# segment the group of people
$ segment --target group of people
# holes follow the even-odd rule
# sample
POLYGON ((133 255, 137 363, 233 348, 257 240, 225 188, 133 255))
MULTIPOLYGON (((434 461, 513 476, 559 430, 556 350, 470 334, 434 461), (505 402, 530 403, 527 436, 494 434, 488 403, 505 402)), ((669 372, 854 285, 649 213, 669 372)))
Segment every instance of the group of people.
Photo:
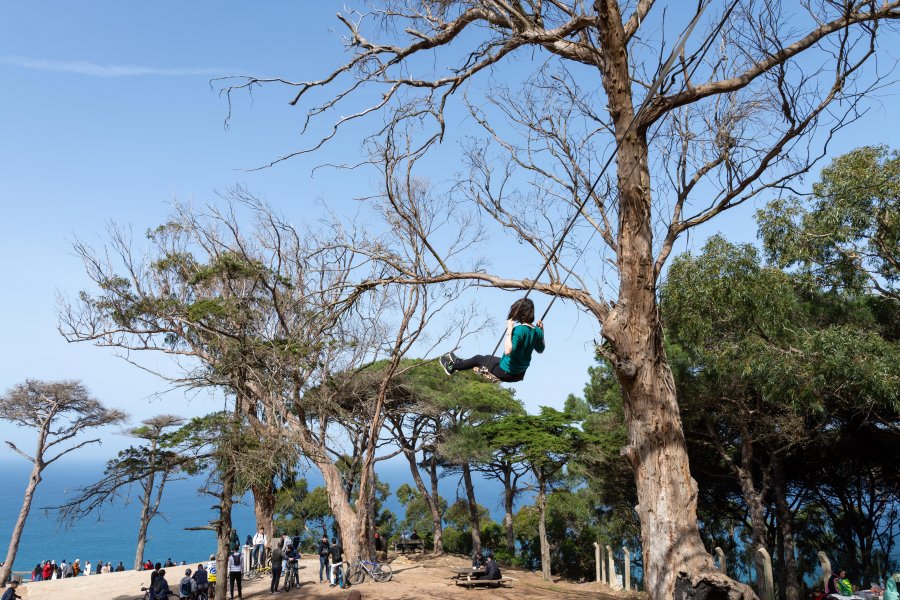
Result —
POLYGON ((121 560, 114 568, 111 562, 98 561, 96 565, 92 565, 90 561, 86 561, 82 567, 79 558, 70 564, 64 559, 58 564, 53 560, 48 560, 37 564, 32 572, 31 577, 32 581, 40 581, 76 577, 80 575, 88 576, 94 574, 99 574, 124 571, 125 568, 121 560))
MULTIPOLYGON (((178 598, 185 600, 193 600, 201 595, 206 598, 211 580, 210 573, 214 574, 216 569, 214 556, 210 556, 209 562, 205 567, 202 563, 198 564, 194 572, 189 568, 185 569, 184 576, 178 583, 178 598)), ((166 578, 166 570, 159 563, 152 567, 150 578, 150 584, 147 591, 150 600, 168 600, 174 594, 166 578)))
MULTIPOLYGON (((345 569, 343 569, 343 548, 339 541, 333 537, 329 543, 328 536, 323 533, 317 548, 320 563, 319 578, 320 583, 328 582, 331 588, 340 583, 344 583, 343 577, 346 577, 345 569)), ((376 537, 378 540, 378 534, 376 533, 376 537)))
MULTIPOLYGON (((854 596, 857 591, 851 583, 845 570, 834 570, 826 581, 824 596, 854 596)), ((900 582, 900 573, 896 573, 892 576, 888 577, 883 588, 874 584, 869 592, 862 592, 863 595, 870 597, 880 597, 884 600, 900 600, 900 594, 898 594, 898 582, 900 582)))

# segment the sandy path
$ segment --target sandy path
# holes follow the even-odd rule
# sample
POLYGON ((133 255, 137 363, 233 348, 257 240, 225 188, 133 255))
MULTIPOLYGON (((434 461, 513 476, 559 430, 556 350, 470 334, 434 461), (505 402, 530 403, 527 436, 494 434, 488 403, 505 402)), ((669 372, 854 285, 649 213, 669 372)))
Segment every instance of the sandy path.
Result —
MULTIPOLYGON (((626 594, 612 592, 604 585, 594 583, 578 584, 568 582, 546 583, 536 574, 504 569, 503 575, 516 579, 510 588, 468 590, 454 585, 449 568, 467 566, 464 558, 452 556, 436 558, 417 556, 411 560, 401 557, 392 562, 394 576, 391 582, 377 584, 368 579, 356 588, 365 600, 391 600, 450 599, 465 598, 489 600, 537 600, 542 599, 573 600, 577 599, 622 600, 630 597, 626 594)), ((149 574, 145 572, 125 571, 125 572, 32 583, 20 587, 20 596, 29 600, 136 600, 143 597, 140 587, 149 584, 149 574)), ((318 561, 315 557, 300 560, 301 588, 275 595, 276 598, 316 598, 342 600, 347 597, 348 591, 318 583, 318 561)), ((269 598, 269 580, 243 581, 243 598, 248 599, 269 598)), ((167 570, 167 579, 177 598, 177 587, 186 567, 175 567, 167 570)))

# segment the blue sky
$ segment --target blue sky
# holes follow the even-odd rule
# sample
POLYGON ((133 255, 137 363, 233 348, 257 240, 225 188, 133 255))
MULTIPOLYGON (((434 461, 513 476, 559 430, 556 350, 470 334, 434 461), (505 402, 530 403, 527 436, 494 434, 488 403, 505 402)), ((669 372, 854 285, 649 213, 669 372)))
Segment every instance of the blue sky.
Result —
MULTIPOLYGON (((246 171, 302 145, 298 134, 303 112, 288 106, 289 90, 272 88, 237 96, 229 129, 223 126, 228 106, 209 86, 210 77, 228 74, 278 75, 293 79, 319 78, 342 60, 335 13, 344 3, 323 1, 283 2, 3 2, 0 6, 0 106, 0 250, 6 269, 0 301, 3 329, 0 387, 4 390, 26 378, 82 380, 99 398, 132 414, 136 420, 167 411, 191 416, 211 410, 218 404, 205 394, 186 400, 180 391, 154 397, 167 385, 97 347, 67 344, 56 332, 56 294, 72 295, 88 285, 80 263, 70 249, 75 237, 102 244, 108 220, 132 226, 137 234, 164 221, 172 200, 214 201, 216 192, 241 182, 298 222, 317 213, 322 202, 343 211, 354 208, 353 198, 368 193, 376 181, 371 172, 310 171, 318 163, 359 154, 359 139, 346 134, 318 157, 297 159, 263 171, 246 171)), ((516 391, 532 410, 541 404, 560 406, 567 394, 581 392, 593 354, 592 341, 599 335, 596 321, 558 304, 548 321, 548 352, 534 361, 527 380, 516 391)), ((898 120, 884 108, 895 100, 888 94, 861 123, 838 135, 831 155, 862 144, 885 143, 898 139, 898 120)), ((691 237, 689 244, 696 248, 705 236, 720 230, 736 241, 754 241, 753 204, 727 214, 691 237)), ((501 323, 511 295, 490 291, 481 293, 478 301, 501 323)), ((499 328, 466 345, 465 354, 490 350, 500 334, 499 328)), ((83 450, 84 456, 110 456, 125 440, 108 432, 104 448, 83 450)), ((13 439, 29 448, 32 438, 0 422, 0 439, 13 439)), ((146 356, 149 365, 166 367, 164 356, 146 356)), ((521 269, 529 277, 538 270, 530 259, 521 269)), ((896 57, 897 41, 891 40, 888 57, 896 57)))

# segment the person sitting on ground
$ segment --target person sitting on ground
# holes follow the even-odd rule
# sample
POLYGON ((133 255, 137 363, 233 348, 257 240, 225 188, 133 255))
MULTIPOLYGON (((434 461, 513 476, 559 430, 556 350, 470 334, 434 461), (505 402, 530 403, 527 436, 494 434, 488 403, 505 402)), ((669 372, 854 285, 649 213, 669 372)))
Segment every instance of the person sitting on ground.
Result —
POLYGON ((74 567, 72 563, 66 563, 64 567, 62 567, 62 574, 63 578, 70 578, 75 576, 74 567))
POLYGON ((11 580, 9 586, 9 588, 5 591, 0 600, 16 600, 22 598, 16 592, 18 588, 19 584, 19 580, 11 580))
POLYGON ((883 594, 883 600, 896 600, 900 599, 900 594, 898 594, 898 582, 900 582, 900 573, 896 573, 887 580, 883 594))
POLYGON ((832 573, 828 580, 825 591, 827 595, 835 595, 852 596, 853 594, 852 586, 847 578, 845 570, 841 570, 832 573))
POLYGON ((180 582, 179 587, 179 598, 189 600, 193 598, 197 590, 197 585, 195 580, 191 576, 193 572, 189 568, 185 570, 185 575, 180 582))
POLYGON ((160 569, 157 574, 154 580, 151 588, 153 591, 153 597, 157 600, 167 600, 172 593, 165 577, 166 572, 164 569, 160 569))
POLYGON ((165 568, 169 568, 175 566, 175 565, 171 558, 167 558, 163 566, 165 568))
POLYGON ((121 560, 117 566, 116 565, 115 572, 124 572, 125 570, 124 564, 121 560))
POLYGON ((196 584, 196 592, 207 592, 209 585, 207 572, 202 563, 199 563, 192 577, 196 584))
POLYGON ((493 556, 492 552, 486 550, 482 552, 485 559, 485 573, 477 578, 480 580, 499 580, 502 576, 499 566, 493 556))
POLYGON ((81 571, 80 559, 75 559, 73 566, 74 576, 76 577, 80 575, 81 571))
POLYGON ((342 582, 347 577, 342 568, 343 563, 342 554, 343 550, 341 545, 336 538, 332 538, 329 552, 331 557, 330 587, 334 587, 337 580, 337 571, 341 570, 342 582))
POLYGON ((452 352, 446 354, 438 360, 448 376, 457 372, 481 367, 502 382, 515 382, 522 381, 529 366, 533 351, 541 353, 545 350, 543 323, 539 321, 534 324, 534 304, 530 299, 524 298, 514 302, 509 311, 503 346, 504 352, 501 358, 490 355, 477 355, 468 359, 461 359, 452 352))

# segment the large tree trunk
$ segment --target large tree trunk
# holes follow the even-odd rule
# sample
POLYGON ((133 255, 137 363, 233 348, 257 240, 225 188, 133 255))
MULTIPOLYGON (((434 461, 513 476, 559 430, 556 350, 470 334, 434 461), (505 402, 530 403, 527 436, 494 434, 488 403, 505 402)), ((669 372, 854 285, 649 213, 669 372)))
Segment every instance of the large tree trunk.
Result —
POLYGON ((786 495, 784 476, 781 463, 775 458, 773 478, 773 494, 775 501, 779 528, 781 536, 781 550, 783 558, 784 600, 799 600, 801 595, 801 586, 796 557, 796 552, 793 531, 793 521, 786 495))
POLYGON ((41 475, 44 465, 39 461, 35 461, 33 467, 26 489, 24 493, 22 505, 11 536, 5 561, 0 569, 0 588, 9 579, 17 552, 23 530, 29 513, 36 488, 42 479, 41 475))
POLYGON ((544 581, 551 581, 551 565, 550 548, 546 530, 546 479, 543 474, 538 473, 539 493, 538 497, 539 515, 539 536, 541 552, 541 568, 544 581))
POLYGON ((416 487, 429 509, 432 521, 434 535, 433 549, 433 553, 437 555, 443 554, 442 527, 442 520, 439 507, 440 498, 435 498, 428 491, 420 474, 416 460, 415 454, 412 448, 404 448, 404 455, 406 456, 416 487))
POLYGON ((224 469, 221 494, 219 498, 219 519, 216 525, 217 545, 216 557, 217 573, 215 592, 216 598, 227 598, 226 593, 229 576, 227 563, 230 552, 229 548, 230 534, 232 527, 232 511, 235 477, 235 468, 230 464, 224 469))
POLYGON ((618 0, 596 0, 599 47, 602 54, 603 82, 619 145, 617 152, 617 185, 619 196, 619 232, 617 264, 620 276, 619 299, 604 321, 602 330, 623 396, 629 443, 624 450, 633 467, 639 503, 636 509, 640 518, 645 577, 648 594, 653 600, 719 598, 753 595, 752 591, 719 573, 701 541, 696 517, 697 485, 691 476, 672 373, 666 359, 657 308, 652 226, 651 195, 646 132, 630 126, 634 116, 627 51, 618 0))
POLYGON ((469 512, 472 541, 473 543, 473 552, 477 552, 481 550, 480 524, 480 518, 478 512, 478 507, 475 496, 470 466, 465 462, 462 466, 463 478, 469 512))
POLYGON ((515 494, 512 483, 512 468, 507 464, 504 471, 504 513, 503 522, 505 530, 506 540, 506 549, 510 558, 515 557, 515 540, 513 520, 513 513, 515 494))
POLYGON ((254 511, 256 522, 256 531, 262 528, 266 536, 267 540, 272 538, 274 534, 274 518, 276 498, 276 492, 274 481, 270 479, 265 485, 254 485, 251 487, 254 499, 254 511))
POLYGON ((147 539, 147 535, 150 519, 150 506, 153 488, 155 484, 155 471, 152 467, 147 480, 145 483, 144 493, 142 498, 142 502, 135 556, 134 560, 133 569, 139 570, 144 561, 144 552, 147 539))

